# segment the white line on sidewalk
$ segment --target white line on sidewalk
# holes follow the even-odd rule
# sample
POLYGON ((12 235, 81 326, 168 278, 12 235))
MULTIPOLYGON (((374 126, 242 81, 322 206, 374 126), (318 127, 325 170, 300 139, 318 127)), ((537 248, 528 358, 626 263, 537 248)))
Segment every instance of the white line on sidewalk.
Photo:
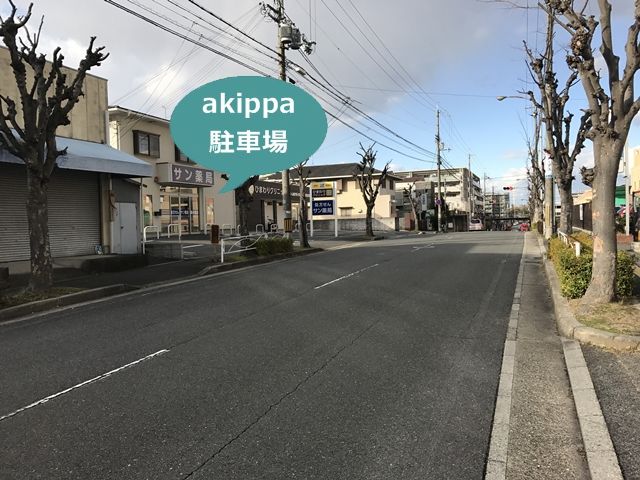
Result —
POLYGON ((314 289, 319 289, 337 282, 355 275, 375 267, 379 265, 380 264, 375 264, 364 268, 348 274, 333 280, 321 285, 314 287, 314 289))
POLYGON ((5 415, 0 417, 0 421, 7 419, 27 410, 47 402, 55 398, 70 392, 74 390, 110 376, 118 372, 154 357, 167 353, 170 350, 163 349, 139 359, 117 368, 80 383, 61 391, 46 397, 5 415))
POLYGON ((203 246, 203 244, 196 244, 194 245, 190 245, 184 246, 181 248, 185 249, 199 247, 203 246))

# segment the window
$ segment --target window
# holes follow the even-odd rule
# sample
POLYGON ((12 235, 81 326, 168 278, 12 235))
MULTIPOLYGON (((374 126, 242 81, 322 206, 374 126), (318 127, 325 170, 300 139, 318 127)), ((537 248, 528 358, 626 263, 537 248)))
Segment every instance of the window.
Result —
POLYGON ((151 195, 145 195, 144 200, 144 215, 143 213, 144 226, 149 226, 153 225, 153 201, 151 195))
POLYGON ((174 146, 175 150, 175 162, 182 163, 192 163, 190 159, 183 153, 181 152, 177 146, 174 146))
POLYGON ((134 154, 146 155, 157 158, 160 157, 160 148, 159 135, 149 133, 135 130, 133 133, 134 139, 134 154))
POLYGON ((391 179, 389 179, 389 189, 392 190, 394 189, 394 181, 391 179))
POLYGON ((340 212, 340 216, 345 217, 350 217, 352 216, 353 208, 351 207, 341 207, 339 208, 340 212))

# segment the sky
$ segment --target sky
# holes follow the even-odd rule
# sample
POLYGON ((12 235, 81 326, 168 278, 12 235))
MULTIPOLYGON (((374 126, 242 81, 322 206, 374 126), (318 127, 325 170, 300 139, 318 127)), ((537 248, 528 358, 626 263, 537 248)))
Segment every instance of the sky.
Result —
MULTIPOLYGON (((446 164, 465 168, 470 160, 473 172, 486 180, 487 189, 514 186, 513 197, 516 203, 526 202, 526 139, 533 129, 530 105, 527 99, 511 98, 498 102, 496 96, 520 96, 519 92, 534 89, 526 67, 523 40, 535 50, 544 47, 545 17, 532 0, 519 0, 522 5, 530 4, 531 8, 514 8, 504 3, 480 0, 285 0, 286 13, 316 46, 307 61, 299 51, 287 51, 287 58, 350 99, 353 105, 385 126, 386 131, 313 86, 309 79, 291 71, 290 76, 347 125, 329 118, 330 129, 323 145, 310 160, 312 164, 358 162, 359 142, 368 147, 376 139, 377 167, 389 161, 394 171, 435 168, 436 109, 441 111, 440 131, 446 164)), ((183 40, 103 0, 34 0, 34 17, 30 23, 34 30, 41 16, 45 16, 40 48, 50 56, 56 46, 62 47, 66 66, 77 67, 91 36, 111 54, 103 65, 90 72, 109 80, 109 103, 167 118, 183 95, 205 83, 228 76, 257 74, 248 69, 183 40)), ((276 25, 261 14, 257 0, 112 0, 116 3, 240 59, 267 74, 278 76, 278 65, 265 48, 249 40, 246 45, 220 31, 225 29, 240 36, 203 9, 198 4, 269 47, 276 45, 276 25)), ((615 42, 620 45, 624 40, 632 12, 632 1, 613 0, 615 42)), ((569 109, 578 116, 586 104, 582 86, 574 86, 569 109)), ((563 60, 567 37, 561 30, 557 35, 560 83, 564 82, 563 60)), ((628 145, 640 145, 640 122, 634 122, 628 145)), ((578 165, 592 164, 592 145, 588 141, 578 165)), ((8 0, 0 0, 0 14, 7 15, 8 0)), ((25 11, 29 1, 15 0, 20 11, 25 11)), ((577 173, 576 190, 583 189, 577 173)))

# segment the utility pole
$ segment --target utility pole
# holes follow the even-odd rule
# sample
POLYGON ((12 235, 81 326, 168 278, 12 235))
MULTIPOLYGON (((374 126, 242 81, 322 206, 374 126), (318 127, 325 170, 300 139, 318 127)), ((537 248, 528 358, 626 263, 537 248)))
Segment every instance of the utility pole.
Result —
POLYGON ((437 232, 442 231, 442 207, 443 199, 442 201, 441 180, 441 151, 440 128, 440 112, 438 108, 436 111, 436 135, 435 139, 436 141, 437 163, 438 192, 437 213, 437 223, 438 221, 437 232))
POLYGON ((487 207, 486 200, 486 184, 487 176, 485 171, 483 174, 483 201, 482 208, 483 220, 484 228, 486 228, 486 205, 487 207))
POLYGON ((547 175, 545 178, 545 188, 544 211, 544 233, 545 239, 550 239, 553 235, 555 215, 554 196, 554 189, 553 185, 554 181, 552 175, 547 175))
POLYGON ((495 229, 495 194, 494 185, 492 185, 491 204, 491 212, 492 224, 492 228, 495 229))
MULTIPOLYGON (((286 61, 286 55, 285 51, 287 48, 295 50, 303 49, 306 54, 311 54, 313 50, 314 41, 307 41, 304 34, 301 34, 298 28, 286 17, 284 4, 284 0, 274 0, 275 7, 270 5, 265 2, 260 2, 261 11, 265 17, 268 17, 277 24, 277 50, 279 54, 280 80, 287 82, 286 61)), ((285 236, 288 238, 293 230, 292 209, 289 169, 286 169, 281 172, 282 180, 282 201, 284 209, 284 226, 285 236)))
MULTIPOLYGON (((289 237, 293 229, 291 197, 290 192, 290 180, 289 169, 282 170, 282 199, 284 211, 284 225, 285 237, 289 237)), ((278 38, 278 44, 280 68, 280 80, 287 82, 285 44, 282 40, 280 33, 280 26, 284 21, 285 17, 284 4, 284 0, 275 0, 277 12, 278 38)))
POLYGON ((472 198, 473 194, 473 177, 471 171, 471 154, 468 154, 468 170, 469 184, 468 195, 469 199, 468 218, 468 229, 471 224, 472 214, 474 203, 472 198))

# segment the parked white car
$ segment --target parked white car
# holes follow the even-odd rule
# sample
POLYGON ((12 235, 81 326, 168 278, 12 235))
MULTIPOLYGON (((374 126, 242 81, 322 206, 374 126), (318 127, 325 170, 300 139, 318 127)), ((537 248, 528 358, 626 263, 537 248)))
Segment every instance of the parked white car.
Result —
POLYGON ((479 219, 471 219, 470 222, 469 227, 469 231, 479 231, 484 230, 484 226, 481 220, 479 219))

